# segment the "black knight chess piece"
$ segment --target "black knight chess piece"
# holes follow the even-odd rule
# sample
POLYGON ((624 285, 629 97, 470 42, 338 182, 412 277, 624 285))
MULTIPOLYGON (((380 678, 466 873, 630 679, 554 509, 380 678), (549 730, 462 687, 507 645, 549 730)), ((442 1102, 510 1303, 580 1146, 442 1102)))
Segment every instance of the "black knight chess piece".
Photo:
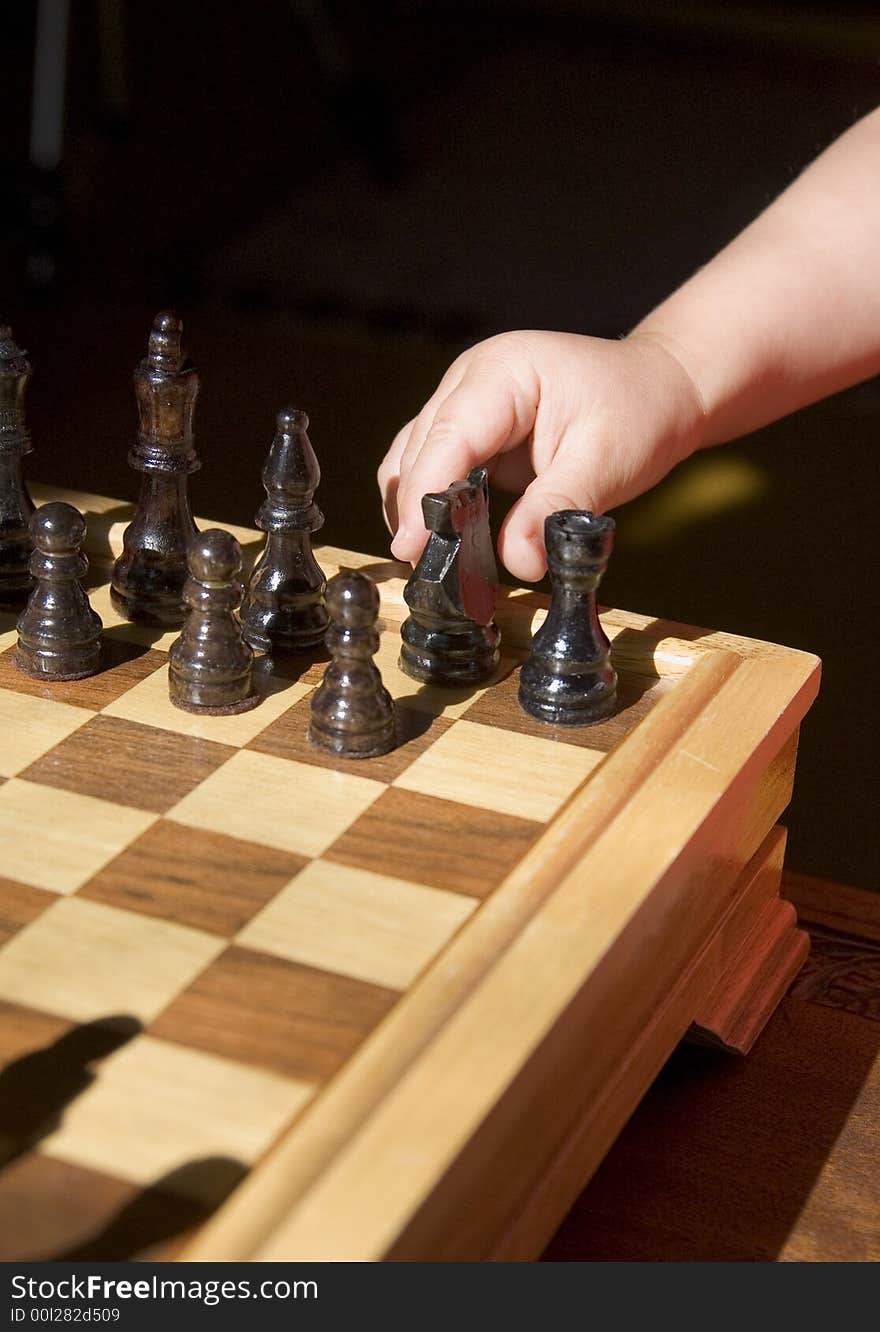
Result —
POLYGON ((615 527, 613 519, 583 511, 566 510, 550 514, 545 521, 545 542, 553 595, 546 619, 533 637, 530 653, 520 672, 519 701, 524 711, 541 722, 563 726, 587 725, 608 717, 614 710, 616 698, 616 673, 610 664, 609 643, 599 621, 595 595, 612 550, 615 527))
POLYGON ((267 652, 304 653, 323 643, 329 621, 324 600, 326 580, 312 553, 310 535, 322 526, 324 518, 313 497, 320 480, 320 469, 307 433, 308 416, 302 411, 287 407, 277 416, 277 429, 261 476, 267 495, 255 518, 256 525, 267 534, 265 547, 250 577, 240 616, 246 641, 267 652))
POLYGON ((340 757, 353 758, 375 757, 388 752, 394 744, 394 716, 392 700, 372 659, 379 646, 379 636, 376 628, 379 606, 378 592, 373 581, 360 571, 342 570, 327 584, 326 601, 331 621, 325 640, 332 658, 312 699, 309 738, 316 746, 340 757))
POLYGON ((110 595, 116 609, 131 621, 168 626, 181 625, 183 618, 182 589, 187 576, 187 549, 196 534, 188 497, 188 476, 201 466, 194 448, 192 421, 200 377, 182 349, 182 322, 167 311, 156 316, 149 339, 148 354, 137 366, 134 379, 139 416, 139 434, 127 460, 133 469, 142 473, 141 490, 134 518, 123 534, 123 552, 114 565, 110 595))
POLYGON ((80 512, 68 503, 56 502, 39 507, 31 518, 30 527, 34 548, 30 558, 30 572, 36 582, 28 603, 18 620, 18 642, 14 657, 16 667, 29 676, 48 681, 77 680, 94 674, 99 669, 101 654, 102 621, 91 606, 80 581, 88 569, 88 562, 81 549, 86 533, 86 525, 80 512))
POLYGON ((8 327, 0 327, 0 606, 22 607, 33 586, 28 564, 33 544, 28 523, 35 508, 22 478, 22 458, 33 450, 26 423, 24 399, 31 369, 28 359, 16 344, 8 327))
POLYGON ((260 702, 252 683, 253 650, 243 640, 240 626, 234 613, 241 601, 244 587, 238 578, 242 563, 242 552, 238 542, 231 534, 220 529, 209 529, 196 536, 189 549, 188 560, 189 576, 182 590, 186 613, 182 634, 171 647, 169 654, 169 694, 172 703, 186 711, 216 715, 230 715, 248 710, 260 702))
POLYGON ((411 677, 421 682, 461 686, 488 680, 498 666, 500 635, 494 620, 497 573, 488 518, 488 484, 486 468, 473 468, 465 481, 454 482, 445 492, 424 495, 422 502, 424 520, 430 536, 403 594, 411 613, 402 625, 400 667, 411 677))

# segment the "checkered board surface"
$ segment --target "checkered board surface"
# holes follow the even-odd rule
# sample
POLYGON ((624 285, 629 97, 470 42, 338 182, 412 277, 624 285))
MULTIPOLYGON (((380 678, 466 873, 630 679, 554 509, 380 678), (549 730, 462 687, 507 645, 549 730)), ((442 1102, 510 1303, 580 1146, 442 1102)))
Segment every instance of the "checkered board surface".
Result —
MULTIPOLYGON (((311 695, 324 670, 323 662, 256 663, 261 705, 237 717, 197 717, 172 708, 167 697, 167 651, 176 634, 159 636, 121 621, 109 600, 109 563, 92 560, 90 599, 105 624, 105 669, 89 680, 47 686, 21 676, 13 666, 14 617, 0 619, 0 843, 3 877, 0 881, 0 1233, 3 1259, 168 1257, 183 1235, 214 1209, 361 1044, 535 843, 573 793, 595 777, 604 758, 674 682, 621 672, 619 710, 611 721, 584 730, 552 731, 526 718, 515 701, 520 652, 505 656, 496 678, 485 689, 458 691, 420 686, 398 671, 399 626, 387 620, 376 662, 396 702, 399 746, 372 761, 338 761, 313 750, 306 737, 311 695)), ((338 562, 366 567, 399 603, 402 569, 331 551, 324 567, 332 574, 338 562)))

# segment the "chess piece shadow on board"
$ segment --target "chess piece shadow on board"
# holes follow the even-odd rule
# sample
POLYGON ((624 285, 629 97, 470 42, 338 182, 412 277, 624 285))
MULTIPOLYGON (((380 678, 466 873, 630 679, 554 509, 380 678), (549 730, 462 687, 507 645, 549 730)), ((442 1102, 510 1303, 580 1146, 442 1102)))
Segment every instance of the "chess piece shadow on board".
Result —
POLYGON ((267 497, 256 514, 255 525, 267 534, 265 546, 251 574, 241 609, 241 621, 245 638, 255 648, 268 652, 305 653, 323 643, 329 620, 324 600, 326 579, 311 550, 311 535, 323 525, 324 517, 313 498, 320 481, 320 469, 308 435, 308 415, 290 406, 277 414, 277 429, 261 476, 267 497))
POLYGON ((27 605, 17 621, 18 640, 14 658, 16 667, 25 674, 38 679, 64 681, 81 679, 96 673, 101 663, 103 621, 91 607, 81 581, 88 569, 88 562, 81 549, 86 535, 86 525, 79 511, 68 503, 54 502, 42 506, 34 512, 30 524, 34 549, 30 558, 30 569, 35 585, 27 605))
POLYGON ((466 481, 456 481, 443 492, 426 494, 421 503, 429 538, 403 593, 411 614, 401 626, 401 669, 412 678, 424 683, 460 686, 485 681, 494 674, 500 659, 500 634, 493 620, 498 578, 489 523, 487 470, 481 466, 471 470, 466 481))
POLYGON ((246 1166, 231 1157, 213 1156, 190 1161, 155 1180, 127 1203, 98 1231, 72 1247, 50 1256, 54 1262, 112 1262, 136 1259, 150 1260, 152 1247, 183 1235, 203 1223, 221 1205, 248 1173, 246 1166))
POLYGON ((341 570, 327 585, 326 601, 331 620, 326 640, 331 659, 320 685, 312 697, 309 739, 319 748, 344 758, 370 758, 387 753, 395 743, 394 709, 391 698, 372 659, 379 646, 377 627, 379 596, 375 583, 366 575, 356 570, 341 570))
POLYGON ((223 529, 210 529, 199 534, 190 546, 188 557, 189 577, 183 590, 186 615, 181 636, 172 644, 169 654, 169 691, 171 703, 185 711, 217 715, 230 715, 248 710, 259 704, 260 696, 253 688, 253 650, 244 640, 235 612, 243 596, 243 587, 238 578, 242 564, 242 553, 238 541, 223 529))
POLYGON ((120 614, 135 622, 173 627, 181 625, 183 618, 182 590, 187 577, 187 550, 196 533, 188 495, 188 477, 201 466, 195 451, 192 426, 193 415, 200 382, 194 365, 188 360, 182 345, 183 323, 169 311, 156 315, 149 340, 147 356, 139 363, 134 378, 139 418, 139 434, 128 458, 130 467, 143 475, 135 515, 123 535, 123 551, 114 565, 111 583, 111 600, 120 614))
POLYGON ((546 618, 532 639, 529 654, 520 671, 519 702, 524 711, 537 720, 560 726, 585 725, 607 719, 615 710, 617 678, 610 661, 610 644, 599 622, 596 592, 609 560, 616 528, 613 519, 583 511, 566 510, 550 514, 545 521, 545 545, 553 592, 546 618))
POLYGON ((66 1107, 78 1096, 92 1085, 98 1075, 91 1067, 95 1062, 114 1052, 136 1036, 142 1029, 141 1023, 130 1015, 111 1015, 103 1019, 83 1024, 65 1032, 55 1041, 9 1062, 0 1071, 0 1168, 5 1168, 25 1152, 30 1150, 59 1125, 66 1107))
POLYGON ((0 328, 0 607, 22 607, 33 585, 28 565, 32 547, 29 523, 34 507, 22 476, 22 458, 33 450, 25 416, 25 395, 31 372, 30 362, 16 344, 8 327, 4 326, 0 328))

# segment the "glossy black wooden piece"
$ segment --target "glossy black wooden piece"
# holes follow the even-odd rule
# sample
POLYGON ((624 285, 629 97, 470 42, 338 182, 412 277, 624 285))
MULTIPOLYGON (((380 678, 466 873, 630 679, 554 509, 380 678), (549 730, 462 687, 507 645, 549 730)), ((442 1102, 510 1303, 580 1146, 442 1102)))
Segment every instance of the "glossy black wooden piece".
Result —
POLYGON ((36 582, 27 605, 18 620, 18 644, 13 659, 18 669, 35 678, 58 681, 80 679, 94 674, 100 666, 101 654, 102 620, 91 607, 80 581, 88 569, 88 562, 81 549, 86 533, 86 525, 80 512, 68 503, 55 502, 39 507, 31 517, 30 528, 34 548, 30 558, 30 572, 36 582))
POLYGON ((136 514, 123 535, 123 552, 114 565, 110 596, 117 610, 132 621, 175 627, 183 621, 182 589, 187 577, 187 550, 196 533, 188 498, 188 476, 201 466, 194 448, 192 420, 200 380, 182 347, 182 321, 167 311, 155 317, 149 340, 147 356, 139 363, 134 376, 140 426, 136 443, 129 453, 129 466, 143 474, 136 514))
POLYGON ((487 471, 481 467, 472 469, 466 481, 454 482, 445 492, 426 494, 422 501, 424 521, 430 536, 403 594, 411 613, 402 625, 400 666, 409 676, 421 682, 459 686, 483 681, 492 676, 499 662, 500 634, 494 620, 497 574, 489 523, 487 471))
POLYGON ((323 526, 323 515, 313 499, 320 480, 320 469, 307 432, 308 418, 305 412, 287 407, 277 416, 277 429, 261 476, 267 497, 256 514, 256 526, 267 533, 266 545, 252 572, 240 613, 245 638, 254 646, 268 652, 303 653, 322 643, 328 627, 328 616, 324 600, 326 580, 311 550, 311 534, 323 526))
POLYGON ((610 663, 609 642, 600 625, 595 594, 613 548, 615 525, 611 518, 582 511, 558 511, 545 519, 545 542, 553 595, 546 619, 532 640, 530 653, 520 672, 519 701, 525 712, 543 722, 563 726, 578 726, 600 721, 613 713, 616 699, 616 674, 610 663))
POLYGON ((0 605, 21 608, 34 585, 28 566, 33 544, 29 524, 34 508, 22 476, 22 458, 33 450, 25 415, 25 395, 31 372, 30 362, 14 341, 11 330, 0 326, 0 605))
POLYGON ((375 584, 368 576, 358 571, 343 570, 330 580, 325 594, 331 621, 325 640, 332 658, 321 684, 312 697, 309 737, 313 744, 340 757, 355 758, 374 757, 388 752, 394 744, 394 716, 392 700, 372 659, 379 646, 379 637, 376 626, 380 599, 375 584))
POLYGON ((172 645, 169 655, 169 696, 174 705, 186 711, 216 715, 236 714, 253 708, 259 701, 252 684, 253 650, 243 639, 240 625, 234 613, 242 600, 243 586, 238 577, 242 563, 242 552, 238 542, 231 534, 220 529, 209 529, 197 535, 190 546, 188 558, 189 576, 182 591, 186 612, 182 634, 172 645))

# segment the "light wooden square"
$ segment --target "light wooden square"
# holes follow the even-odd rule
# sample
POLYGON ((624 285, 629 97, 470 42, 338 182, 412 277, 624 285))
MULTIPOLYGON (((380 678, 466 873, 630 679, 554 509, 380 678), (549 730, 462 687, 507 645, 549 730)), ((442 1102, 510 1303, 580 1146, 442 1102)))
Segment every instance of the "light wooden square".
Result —
POLYGON ((460 718, 497 681, 513 669, 513 662, 503 659, 492 681, 484 685, 459 688, 423 684, 407 675, 398 665, 401 645, 399 632, 389 629, 381 635, 379 649, 374 660, 381 673, 383 683, 393 698, 405 703, 407 707, 452 719, 460 718))
POLYGON ((62 894, 73 892, 118 854, 157 819, 156 813, 122 806, 91 796, 14 778, 0 786, 0 862, 3 876, 62 894))
POLYGON ((190 928, 71 896, 60 899, 12 938, 0 952, 0 998, 79 1021, 89 1022, 115 1015, 131 1016, 147 1024, 225 948, 225 940, 190 928))
POLYGON ((312 686, 298 682, 290 683, 275 677, 257 677, 259 692, 271 685, 273 691, 266 690, 259 705, 249 711, 230 716, 199 715, 181 710, 172 704, 169 697, 168 670, 167 666, 150 675, 103 709, 105 714, 176 732, 240 747, 244 745, 311 690, 312 686))
MULTIPOLYGON (((252 1164, 314 1092, 311 1085, 147 1036, 140 1036, 101 1063, 94 1083, 66 1106, 61 1126, 39 1144, 45 1154, 147 1186, 163 1176, 194 1161, 212 1157, 230 1158, 245 1165, 252 1164)), ((192 1194, 198 1194, 198 1172, 192 1171, 192 1194)))
POLYGON ((90 710, 55 701, 0 688, 0 775, 10 777, 24 769, 94 715, 90 710))
POLYGON ((172 629, 161 633, 153 626, 135 624, 129 621, 117 611, 112 603, 110 593, 110 585, 109 581, 87 589, 91 606, 101 618, 105 630, 122 630, 120 636, 127 641, 141 644, 167 652, 180 633, 179 629, 172 629))
POLYGON ((393 559, 353 551, 329 545, 321 545, 314 548, 314 553, 325 575, 328 579, 336 574, 342 568, 364 570, 378 583, 383 600, 389 597, 401 602, 404 587, 412 572, 411 567, 393 559))
POLYGON ((435 743, 394 780, 393 786, 533 820, 547 821, 606 755, 597 751, 461 720, 437 739, 435 743))
POLYGON ((180 823, 222 833, 306 856, 319 856, 387 787, 383 782, 247 750, 241 750, 169 811, 167 817, 180 823))
POLYGON ((476 899, 317 859, 304 868, 238 935, 237 942, 290 960, 394 988, 405 989, 479 905, 476 899))

